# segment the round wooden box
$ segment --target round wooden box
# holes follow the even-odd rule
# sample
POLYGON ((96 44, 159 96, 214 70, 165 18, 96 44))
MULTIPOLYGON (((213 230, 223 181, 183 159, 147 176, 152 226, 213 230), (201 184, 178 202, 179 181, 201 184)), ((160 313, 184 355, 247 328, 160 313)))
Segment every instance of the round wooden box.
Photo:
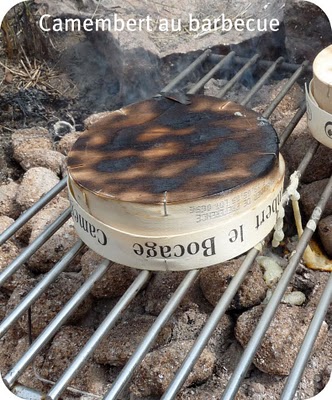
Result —
POLYGON ((189 97, 190 104, 183 104, 161 96, 134 104, 116 111, 93 125, 78 139, 68 157, 68 184, 73 218, 78 234, 89 247, 106 258, 135 268, 154 270, 185 270, 209 266, 238 256, 257 244, 273 229, 282 194, 285 165, 278 149, 277 135, 269 122, 256 113, 229 101, 223 101, 213 97, 194 95, 189 97))
POLYGON ((332 114, 332 44, 319 53, 315 59, 313 65, 313 74, 312 89, 312 93, 316 101, 320 108, 331 114, 332 114))

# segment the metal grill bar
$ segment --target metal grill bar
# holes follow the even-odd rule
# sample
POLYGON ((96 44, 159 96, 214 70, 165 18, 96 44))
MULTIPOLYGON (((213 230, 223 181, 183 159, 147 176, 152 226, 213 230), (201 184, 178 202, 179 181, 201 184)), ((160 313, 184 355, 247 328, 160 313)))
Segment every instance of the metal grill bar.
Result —
POLYGON ((54 335, 57 331, 72 314, 76 309, 88 295, 92 289, 94 284, 104 275, 111 263, 111 262, 105 259, 91 275, 60 312, 44 330, 35 341, 28 350, 16 364, 7 374, 4 379, 4 381, 8 387, 12 387, 14 384, 16 379, 23 373, 25 369, 54 335))
POLYGON ((11 276, 19 269, 21 265, 27 261, 56 231, 70 218, 71 211, 69 207, 64 213, 63 213, 38 236, 33 243, 32 243, 11 263, 0 275, 0 286, 11 276))
POLYGON ((3 244, 12 236, 28 221, 39 211, 47 204, 58 194, 65 188, 67 182, 67 178, 63 178, 62 180, 47 193, 42 197, 31 207, 26 211, 9 227, 0 235, 0 246, 3 244))
POLYGON ((23 314, 36 300, 46 289, 65 269, 70 263, 77 255, 84 246, 83 242, 80 239, 73 247, 52 269, 37 285, 34 289, 29 292, 29 293, 9 315, 4 319, 0 325, 0 338, 7 332, 11 325, 15 323, 23 314))
POLYGON ((306 111, 306 103, 307 102, 303 101, 300 106, 296 113, 284 131, 280 139, 279 147, 282 148, 282 147, 286 142, 290 135, 301 119, 305 113, 306 111))
MULTIPOLYGON (((314 232, 312 225, 308 226, 308 223, 299 241, 295 251, 276 288, 260 319, 244 352, 234 372, 227 385, 224 393, 221 398, 223 400, 229 400, 233 399, 241 384, 259 346, 274 316, 278 306, 297 267, 302 255, 308 244, 314 232)), ((318 222, 329 198, 332 193, 332 176, 331 176, 320 199, 311 216, 311 220, 316 225, 318 222)))
POLYGON ((188 376, 203 350, 220 320, 227 310, 231 302, 247 274, 251 266, 259 252, 258 248, 254 248, 248 252, 248 253, 239 270, 232 279, 228 287, 219 301, 194 344, 194 345, 189 352, 180 368, 177 372, 172 382, 160 400, 170 400, 174 398, 188 376))
POLYGON ((317 150, 319 146, 319 143, 315 141, 309 148, 301 162, 297 170, 300 174, 302 176, 311 161, 317 150))
POLYGON ((115 324, 125 309, 135 297, 139 291, 147 282, 151 274, 149 271, 142 271, 131 285, 99 327, 76 357, 75 359, 56 384, 48 394, 47 400, 57 400, 65 389, 68 383, 77 375, 81 368, 87 361, 100 342, 115 324))
POLYGON ((149 349, 156 339, 160 331, 173 313, 189 289, 191 285, 197 277, 200 272, 197 270, 191 270, 186 276, 172 296, 171 298, 149 330, 142 342, 131 357, 122 371, 114 382, 109 392, 104 398, 104 400, 114 400, 122 391, 128 382, 134 372, 135 369, 142 360, 149 349))
POLYGON ((331 273, 329 279, 316 309, 312 320, 302 345, 287 381, 281 396, 281 400, 292 400, 301 378, 314 345, 328 308, 332 300, 332 275, 331 273))
MULTIPOLYGON (((274 100, 265 111, 264 117, 269 118, 290 88, 303 73, 312 69, 305 61, 301 66, 284 62, 281 57, 276 62, 260 60, 257 53, 250 59, 236 56, 233 51, 226 56, 212 55, 210 49, 203 53, 164 88, 161 92, 168 92, 174 89, 206 60, 216 64, 207 74, 194 85, 188 93, 193 94, 200 90, 214 75, 231 61, 243 66, 233 78, 224 87, 218 96, 223 97, 243 76, 246 71, 254 65, 267 70, 242 101, 241 105, 246 105, 277 69, 293 73, 274 100)), ((296 248, 296 253, 291 259, 272 297, 265 310, 247 347, 224 392, 222 399, 233 399, 276 311, 284 292, 313 233, 307 226, 296 248)), ((167 400, 173 399, 184 382, 240 286, 259 251, 255 248, 248 253, 242 265, 210 316, 162 399, 167 400)), ((105 260, 83 285, 66 305, 35 341, 28 350, 5 377, 8 386, 13 388, 17 379, 89 293, 93 285, 107 270, 109 262, 105 260)), ((126 386, 135 370, 150 348, 159 332, 172 314, 199 273, 198 271, 190 271, 152 326, 145 337, 115 381, 110 391, 105 395, 104 400, 116 399, 126 386)), ((134 294, 148 278, 150 273, 143 271, 109 314, 72 363, 48 394, 48 400, 54 400, 59 398, 69 382, 79 371, 102 339, 114 325, 121 312, 130 302, 134 294)), ((284 393, 296 390, 311 349, 327 307, 331 300, 332 278, 330 278, 307 333, 292 372, 284 389, 284 393)), ((65 264, 73 254, 76 244, 72 249, 23 300, 21 304, 0 324, 0 336, 4 334, 22 314, 38 297, 63 269, 65 264)), ((22 216, 0 236, 0 246, 8 239, 57 194, 66 186, 66 177, 22 216)), ((38 241, 43 244, 56 230, 46 238, 49 227, 0 275, 0 285, 10 276, 39 248, 38 241)), ((305 111, 304 101, 282 134, 280 146, 284 145, 289 136, 302 117, 305 111)), ((320 145, 316 141, 310 147, 298 168, 299 175, 303 174, 320 145)), ((332 176, 313 214, 316 224, 322 214, 316 211, 322 210, 332 189, 332 176)), ((65 218, 63 213, 53 224, 61 226, 69 217, 70 210, 68 208, 65 220, 61 224, 58 219, 65 218)), ((281 400, 291 399, 286 397, 281 400)))
POLYGON ((15 386, 12 391, 15 394, 19 397, 23 399, 34 400, 44 400, 44 396, 39 393, 39 392, 29 388, 27 388, 21 385, 15 385, 15 386))
POLYGON ((236 74, 223 88, 220 92, 217 97, 219 98, 223 98, 228 91, 238 82, 245 73, 248 70, 254 65, 255 65, 260 56, 259 54, 255 54, 236 74))
MULTIPOLYGON (((82 396, 78 399, 85 400, 89 400, 94 399, 101 400, 102 398, 101 396, 81 390, 69 386, 66 388, 67 392, 71 393, 75 395, 75 400, 78 396, 82 396)), ((50 380, 43 377, 39 375, 35 368, 34 371, 36 376, 39 381, 47 384, 52 386, 56 384, 56 382, 50 380)), ((45 394, 43 394, 40 400, 46 400, 45 394)), ((72 400, 72 398, 69 399, 72 400)))
POLYGON ((223 67, 228 65, 233 59, 235 55, 235 51, 231 51, 226 57, 219 61, 219 63, 212 68, 205 76, 188 91, 188 94, 194 94, 198 92, 218 71, 223 67))
POLYGON ((283 88, 279 93, 277 96, 263 114, 263 118, 264 117, 268 119, 279 104, 283 99, 286 94, 289 90, 294 84, 300 76, 304 73, 307 68, 310 62, 306 61, 305 60, 302 64, 287 82, 283 88))
POLYGON ((204 51, 197 59, 186 68, 175 78, 166 86, 161 90, 161 93, 165 93, 169 92, 173 89, 185 78, 201 64, 206 60, 211 53, 211 49, 207 49, 209 50, 204 51))
MULTIPOLYGON (((224 294, 219 301, 217 305, 193 346, 180 368, 177 372, 174 379, 164 394, 161 400, 173 400, 185 381, 212 334, 216 326, 227 309, 250 268, 259 251, 257 248, 253 248, 247 255, 237 274, 233 278, 224 294)), ((307 157, 305 157, 306 162, 302 164, 301 170, 303 173, 305 169, 314 155, 314 151, 309 151, 307 157)), ((317 149, 318 145, 312 148, 317 149)), ((285 206, 284 202, 281 206, 285 206)))
MULTIPOLYGON (((290 72, 294 72, 298 69, 299 65, 286 62, 283 62, 280 67, 283 71, 290 72)), ((262 68, 267 69, 274 63, 273 61, 265 60, 258 60, 257 65, 262 68)), ((234 62, 240 65, 242 65, 246 64, 249 60, 250 59, 246 57, 236 56, 234 58, 234 62)), ((224 55, 211 54, 209 58, 212 62, 216 63, 220 61, 220 59, 224 58, 226 56, 224 55)), ((308 71, 312 72, 312 66, 308 66, 308 71)))
POLYGON ((267 81, 273 74, 283 61, 284 59, 282 56, 275 61, 260 79, 253 87, 249 92, 245 98, 240 104, 245 107, 252 98, 267 81))

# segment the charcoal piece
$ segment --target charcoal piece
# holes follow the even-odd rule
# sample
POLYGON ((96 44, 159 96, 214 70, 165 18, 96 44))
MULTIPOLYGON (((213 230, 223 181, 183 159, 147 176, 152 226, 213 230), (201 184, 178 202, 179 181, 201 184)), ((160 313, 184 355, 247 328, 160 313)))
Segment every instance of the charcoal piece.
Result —
MULTIPOLYGON (((203 270, 200 276, 200 284, 204 295, 211 304, 215 306, 227 288, 232 279, 240 267, 244 259, 242 256, 241 258, 235 259, 207 268, 203 270)), ((260 304, 265 297, 267 286, 264 280, 262 271, 259 265, 255 262, 240 287, 230 305, 230 308, 239 310, 248 308, 260 304)))
MULTIPOLYGON (((256 354, 254 361, 255 366, 263 372, 275 375, 288 375, 294 363, 296 357, 299 351, 309 324, 313 316, 314 308, 310 309, 296 306, 292 306, 281 304, 278 309, 265 335, 261 345, 256 354)), ((248 311, 244 312, 238 319, 235 329, 235 336, 242 346, 246 347, 264 310, 264 306, 257 306, 248 311)), ((316 341, 314 349, 317 350, 322 346, 327 338, 328 327, 325 321, 323 322, 316 341)))

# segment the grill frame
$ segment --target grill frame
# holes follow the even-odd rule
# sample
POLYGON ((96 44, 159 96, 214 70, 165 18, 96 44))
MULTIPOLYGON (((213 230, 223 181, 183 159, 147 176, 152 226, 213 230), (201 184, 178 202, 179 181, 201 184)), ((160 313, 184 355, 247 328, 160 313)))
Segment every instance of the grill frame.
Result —
MULTIPOLYGON (((169 92, 177 88, 200 66, 207 60, 213 67, 187 92, 193 94, 200 90, 218 71, 228 66, 230 62, 236 63, 240 68, 224 87, 218 97, 223 97, 243 76, 250 68, 258 66, 266 70, 241 103, 244 107, 276 71, 288 72, 292 74, 275 99, 271 102, 263 113, 263 117, 268 119, 296 81, 306 73, 310 73, 312 69, 307 60, 300 65, 286 63, 282 57, 274 61, 261 60, 259 54, 255 54, 250 58, 238 57, 234 51, 222 56, 213 54, 210 49, 204 52, 167 85, 161 92, 169 92)), ((296 247, 296 251, 290 260, 244 352, 223 393, 220 393, 222 400, 233 399, 239 388, 282 298, 314 231, 308 223, 296 247)), ((221 318, 223 316, 260 250, 258 246, 250 250, 236 275, 214 309, 170 385, 161 400, 173 400, 208 341, 221 318)), ((19 377, 75 309, 90 292, 96 280, 100 279, 112 263, 105 260, 83 285, 68 303, 32 344, 29 349, 4 377, 6 385, 17 393, 29 393, 30 388, 24 388, 16 382, 19 377)), ((130 302, 149 279, 152 274, 148 271, 142 271, 94 333, 69 367, 47 395, 48 400, 58 399, 91 355, 101 340, 112 328, 130 302)), ((169 319, 199 274, 200 270, 193 270, 188 273, 150 329, 144 339, 120 373, 109 391, 104 395, 103 400, 116 399, 125 388, 136 368, 149 350, 161 329, 169 319)), ((302 375, 319 330, 332 299, 332 277, 330 277, 322 295, 292 370, 288 378, 281 396, 282 400, 289 400, 293 398, 302 375)), ((74 246, 53 268, 41 281, 0 324, 0 337, 4 336, 8 330, 25 312, 29 312, 31 305, 68 265, 85 245, 79 240, 74 246)), ((0 274, 0 285, 20 268, 26 260, 62 226, 70 217, 70 209, 68 209, 59 217, 0 274)), ((56 186, 16 220, 7 230, 0 235, 0 245, 4 244, 19 229, 51 200, 66 187, 66 178, 63 178, 56 186)), ((288 125, 280 136, 280 148, 285 145, 288 138, 304 114, 307 107, 304 100, 288 125)), ((328 199, 332 192, 332 175, 320 199, 313 212, 310 220, 317 225, 328 199)), ((298 177, 303 175, 319 146, 316 141, 308 150, 297 169, 298 177)), ((35 390, 30 389, 34 396, 39 396, 35 390)), ((41 393, 39 399, 46 398, 41 393)), ((284 202, 288 199, 285 195, 284 202)))

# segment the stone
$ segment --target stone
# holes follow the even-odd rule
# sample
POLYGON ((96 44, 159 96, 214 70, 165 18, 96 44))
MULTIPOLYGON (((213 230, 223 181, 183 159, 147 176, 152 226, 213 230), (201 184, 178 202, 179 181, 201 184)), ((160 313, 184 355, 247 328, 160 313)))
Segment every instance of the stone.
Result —
MULTIPOLYGON (((45 354, 44 361, 40 369, 41 376, 53 381, 58 381, 63 372, 68 368, 75 357, 89 339, 93 333, 93 329, 73 326, 65 326, 60 329, 53 339, 50 347, 45 354)), ((97 364, 90 358, 84 366, 73 380, 70 385, 81 390, 94 393, 96 395, 102 395, 105 390, 107 378, 106 372, 103 367, 97 364)))
MULTIPOLYGON (((193 344, 193 341, 175 341, 170 344, 148 353, 134 374, 130 390, 133 394, 141 397, 148 396, 161 396, 169 385, 175 373, 180 366, 189 350, 193 344)), ((204 349, 196 364, 193 368, 184 384, 184 387, 201 384, 207 380, 212 375, 214 366, 216 361, 215 356, 210 350, 204 349)))
POLYGON ((310 2, 299 0, 285 1, 284 18, 285 32, 286 40, 285 42, 288 55, 291 62, 300 63, 306 59, 313 61, 318 52, 332 43, 332 37, 331 26, 326 15, 320 7, 310 2), (310 37, 310 41, 306 39, 310 37))
POLYGON ((8 227, 14 223, 14 219, 11 218, 5 215, 0 215, 0 233, 4 232, 8 227))
POLYGON ((332 257, 332 215, 330 215, 320 220, 318 226, 318 233, 324 248, 327 254, 331 259, 332 257))
MULTIPOLYGON (((289 306, 281 303, 273 319, 255 356, 254 361, 255 366, 263 372, 275 375, 288 375, 294 363, 296 357, 299 351, 309 324, 313 316, 315 309, 311 309, 295 306, 289 306)), ((242 346, 246 347, 264 310, 264 306, 259 305, 245 312, 238 318, 235 329, 235 336, 242 346)), ((327 337, 328 327, 324 320, 315 343, 314 351, 318 350, 324 343, 327 337)))
POLYGON ((3 292, 0 292, 0 320, 2 321, 4 318, 6 314, 6 309, 8 298, 3 292))
POLYGON ((19 250, 15 243, 10 240, 8 240, 1 246, 0 247, 0 272, 2 272, 19 254, 19 250))
POLYGON ((62 153, 63 155, 67 156, 73 145, 81 135, 81 132, 71 132, 66 135, 57 143, 56 147, 58 152, 62 153))
POLYGON ((28 337, 17 325, 11 328, 10 328, 6 334, 0 339, 0 366, 1 374, 3 377, 18 360, 17 353, 17 349, 21 341, 23 336, 28 337))
MULTIPOLYGON (((111 332, 98 346, 94 354, 94 360, 100 364, 108 364, 114 366, 124 366, 143 339, 149 329, 156 319, 155 317, 147 315, 138 315, 132 318, 126 319, 118 324, 111 332)), ((171 324, 166 324, 159 334, 156 341, 152 346, 152 350, 166 344, 170 341, 172 334, 172 329, 171 324)))
POLYGON ((322 379, 323 387, 325 387, 327 385, 331 378, 332 372, 332 365, 330 364, 328 365, 327 365, 322 373, 322 379))
MULTIPOLYGON (((32 325, 32 335, 36 338, 43 330, 63 308, 66 304, 83 284, 84 280, 81 274, 66 272, 62 272, 58 277, 40 296, 31 307, 32 325)), ((32 280, 23 282, 15 288, 9 299, 7 307, 7 314, 9 314, 22 300, 31 289, 37 284, 38 280, 32 280)), ((91 297, 87 296, 86 298, 70 317, 67 322, 69 324, 77 321, 84 316, 91 306, 91 297)), ((25 313, 19 321, 19 326, 24 332, 28 333, 28 327, 27 314, 25 313)))
POLYGON ((65 198, 60 194, 53 199, 40 211, 25 224, 19 230, 16 235, 19 240, 25 244, 29 244, 32 229, 36 230, 36 231, 33 237, 35 238, 41 233, 44 228, 62 214, 70 205, 69 200, 65 198))
POLYGON ((36 128, 22 129, 17 130, 12 134, 13 156, 16 161, 20 163, 23 161, 28 153, 37 149, 40 150, 53 150, 53 145, 50 134, 45 128, 37 127, 36 128))
POLYGON ((11 182, 7 184, 0 186, 0 215, 2 215, 15 219, 19 216, 20 212, 19 208, 16 202, 16 198, 19 186, 16 182, 11 182))
MULTIPOLYGON (((244 258, 243 257, 235 259, 219 264, 210 267, 203 270, 200 275, 200 284, 204 295, 209 302, 214 306, 216 305, 223 294, 228 287, 230 282, 242 264, 244 258)), ((262 271, 259 265, 255 262, 246 276, 230 305, 230 308, 239 310, 249 308, 261 303, 265 296, 267 290, 267 286, 264 280, 262 271)))
POLYGON ((178 310, 175 315, 174 326, 173 328, 172 339, 178 341, 192 340, 196 339, 200 332, 204 326, 208 318, 208 314, 200 311, 197 307, 195 308, 189 308, 185 310, 178 310))
POLYGON ((52 150, 39 149, 35 149, 30 151, 26 153, 20 164, 24 170, 28 170, 34 167, 43 167, 48 169, 54 172, 58 176, 62 175, 62 173, 65 167, 65 156, 59 152, 52 150))
MULTIPOLYGON (((301 189, 299 190, 301 198, 300 199, 301 205, 306 217, 309 218, 311 215, 321 196, 328 182, 328 179, 323 179, 318 181, 309 184, 303 185, 301 189)), ((325 208, 322 215, 322 218, 332 214, 332 196, 328 200, 325 208)))
POLYGON ((41 197, 55 186, 59 181, 59 179, 55 173, 43 167, 35 167, 28 170, 24 175, 20 186, 17 193, 16 200, 22 211, 25 211, 38 201, 41 197))
MULTIPOLYGON (((46 391, 46 385, 37 377, 36 370, 37 372, 41 358, 38 354, 34 360, 33 365, 31 364, 25 369, 18 379, 18 384, 31 388, 41 393, 46 391)), ((28 335, 24 335, 24 337, 20 338, 16 344, 11 355, 12 365, 16 364, 21 358, 28 350, 30 346, 29 339, 28 335)))
POLYGON ((263 397, 266 393, 266 389, 264 385, 260 383, 256 382, 252 382, 249 387, 248 390, 248 394, 251 396, 260 395, 262 399, 263 400, 264 397, 263 397))
MULTIPOLYGON (((138 270, 119 264, 113 263, 102 277, 95 283, 91 293, 95 298, 106 298, 104 297, 113 298, 122 296, 140 272, 138 270)), ((86 279, 97 269, 99 264, 105 259, 91 250, 88 250, 81 258, 80 264, 82 268, 82 273, 85 279, 86 279)))
MULTIPOLYGON (((186 310, 179 310, 175 315, 175 319, 173 325, 172 339, 178 341, 191 340, 195 340, 198 336, 206 323, 209 315, 200 311, 199 309, 190 308, 186 310)), ((218 323, 208 343, 209 349, 216 353, 227 343, 233 334, 233 323, 232 319, 228 314, 224 314, 218 323)))
MULTIPOLYGON (((150 314, 158 316, 177 288, 186 276, 187 272, 167 271, 169 272, 159 272, 153 276, 147 287, 145 295, 145 311, 150 314)), ((201 297, 201 292, 199 286, 198 279, 196 282, 191 286, 181 303, 181 308, 192 308, 199 301, 199 297, 201 297)))
MULTIPOLYGON (((292 172, 296 170, 309 148, 315 141, 310 132, 307 126, 307 117, 304 116, 294 130, 291 135, 286 144, 282 149, 282 155, 284 156, 287 167, 292 172)), ((329 178, 332 172, 332 158, 330 154, 330 149, 324 146, 319 146, 319 147, 309 164, 306 170, 301 178, 301 182, 306 184, 327 178, 329 178)))
MULTIPOLYGON (((111 51, 112 40, 118 40, 118 46, 126 52, 140 47, 163 58, 170 54, 187 53, 215 46, 234 44, 262 35, 257 29, 238 31, 234 29, 222 32, 219 30, 206 33, 200 27, 204 18, 209 18, 213 20, 223 13, 225 18, 233 19, 242 13, 246 19, 248 13, 258 19, 271 18, 283 19, 283 3, 278 0, 265 5, 258 1, 253 1, 248 9, 248 3, 244 0, 240 0, 236 3, 226 2, 217 2, 210 0, 202 2, 198 0, 182 0, 180 5, 177 0, 171 0, 165 4, 160 5, 151 0, 142 3, 125 0, 121 4, 121 17, 126 20, 130 18, 138 19, 147 17, 147 13, 151 18, 151 31, 145 26, 132 32, 126 29, 112 30, 112 38, 105 39, 98 45, 104 47, 104 51, 115 55, 114 59, 118 57, 120 51, 111 51), (177 25, 177 19, 181 19, 180 31, 172 32, 170 21, 171 17, 177 25), (168 18, 168 29, 163 28, 160 24, 160 18, 168 18), (196 27, 193 20, 191 26, 191 31, 189 31, 190 15, 197 20, 200 26, 196 27)), ((37 4, 47 5, 48 13, 54 17, 72 15, 90 18, 95 9, 95 3, 90 0, 84 1, 84 5, 78 4, 72 0, 63 0, 61 7, 50 0, 36 0, 37 4)), ((114 12, 112 4, 103 3, 98 10, 98 15, 105 17, 114 12)), ((96 32, 88 32, 90 40, 96 32)), ((109 32, 100 32, 105 34, 109 32)))
POLYGON ((27 266, 23 265, 9 278, 3 283, 2 287, 5 292, 9 294, 11 294, 16 288, 17 287, 23 283, 29 281, 33 279, 33 275, 27 266))
MULTIPOLYGON (((176 0, 172 0, 161 6, 150 0, 143 3, 125 0, 121 4, 121 18, 138 20, 146 18, 148 14, 152 22, 151 30, 142 28, 134 32, 124 29, 107 31, 97 30, 81 33, 82 40, 75 46, 62 53, 61 62, 62 68, 71 70, 71 79, 84 95, 84 102, 87 109, 93 104, 95 110, 102 111, 114 108, 114 103, 119 106, 151 97, 160 92, 169 80, 168 76, 175 76, 197 58, 202 51, 217 46, 219 51, 231 45, 246 43, 241 53, 240 45, 238 49, 239 56, 247 56, 252 53, 251 40, 264 34, 257 29, 244 29, 239 32, 235 29, 207 31, 201 28, 203 19, 208 18, 213 21, 222 15, 228 20, 244 17, 247 12, 259 19, 278 19, 281 23, 283 16, 283 0, 275 0, 264 5, 258 0, 249 3, 244 0, 236 2, 195 1, 183 0, 180 7, 176 0), (181 20, 179 31, 172 32, 171 21, 178 21, 181 20), (160 23, 166 17, 169 27, 163 28, 160 23), (183 62, 182 54, 186 54, 186 62, 183 62)), ((82 19, 91 17, 95 10, 95 3, 91 0, 84 1, 83 6, 72 0, 64 0, 60 7, 49 0, 45 1, 36 0, 37 3, 43 3, 41 13, 45 12, 45 6, 52 18, 76 16, 82 19)), ((260 52, 263 58, 265 54, 271 55, 271 41, 279 50, 282 46, 283 28, 274 33, 268 28, 269 40, 260 40, 260 52)), ((114 13, 113 5, 106 3, 98 7, 98 16, 107 18, 114 13)))
MULTIPOLYGON (((311 270, 309 271, 314 273, 314 278, 311 280, 315 282, 315 284, 311 291, 309 296, 308 297, 307 307, 311 309, 312 308, 317 308, 321 299, 321 297, 325 288, 328 283, 328 280, 330 276, 330 274, 331 273, 317 270, 311 270)), ((326 321, 330 323, 329 317, 330 313, 329 311, 326 316, 326 321)))
MULTIPOLYGON (((65 224, 58 229, 45 244, 44 244, 32 255, 28 261, 29 269, 34 272, 41 273, 47 272, 70 250, 79 239, 75 229, 73 221, 70 218, 65 224)), ((49 220, 36 220, 33 225, 29 242, 31 244, 45 229, 51 221, 49 220)), ((67 266, 67 271, 80 271, 79 258, 78 256, 67 266)), ((48 215, 49 216, 53 215, 50 211, 48 215)))
MULTIPOLYGON (((20 249, 18 243, 15 239, 9 238, 0 248, 0 274, 20 253, 20 249)), ((27 265, 22 265, 19 269, 2 284, 2 289, 7 293, 11 293, 17 286, 21 282, 23 282, 31 278, 31 275, 26 266, 27 265)), ((4 231, 7 228, 15 221, 8 217, 4 216, 0 216, 0 232, 4 231)))

